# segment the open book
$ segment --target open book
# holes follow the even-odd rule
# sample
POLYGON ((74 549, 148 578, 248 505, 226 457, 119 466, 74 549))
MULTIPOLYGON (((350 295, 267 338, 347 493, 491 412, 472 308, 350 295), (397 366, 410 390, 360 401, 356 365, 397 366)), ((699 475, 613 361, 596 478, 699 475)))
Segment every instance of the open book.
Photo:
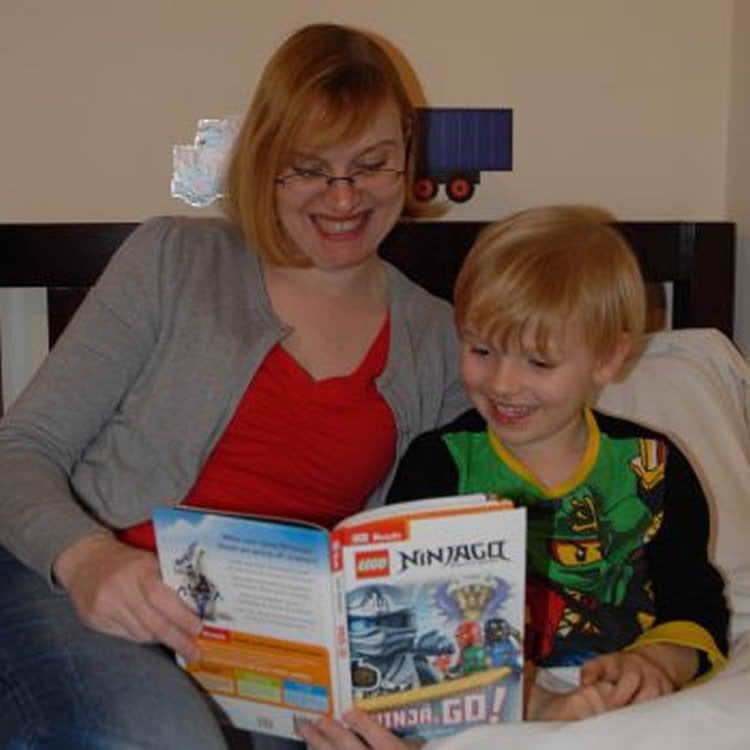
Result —
POLYGON ((452 733, 474 724, 521 719, 526 517, 524 509, 511 509, 483 495, 468 495, 391 505, 359 513, 341 522, 333 531, 291 520, 229 514, 197 508, 159 508, 153 516, 162 576, 205 621, 199 639, 201 662, 182 665, 210 692, 236 727, 298 739, 298 724, 325 715, 339 716, 355 702, 402 737, 427 739, 452 733))

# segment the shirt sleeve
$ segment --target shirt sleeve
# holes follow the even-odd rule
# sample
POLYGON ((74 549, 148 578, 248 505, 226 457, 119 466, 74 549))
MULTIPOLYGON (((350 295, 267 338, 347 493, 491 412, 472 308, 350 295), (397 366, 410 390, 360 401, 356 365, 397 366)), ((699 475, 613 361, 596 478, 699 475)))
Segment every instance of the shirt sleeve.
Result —
POLYGON ((458 493, 458 471, 449 451, 438 430, 432 431, 415 438, 400 461, 386 500, 388 504, 413 500, 454 495, 458 493))
POLYGON ((727 634, 729 615, 722 576, 709 560, 710 519, 707 501, 699 481, 687 459, 677 446, 669 441, 665 480, 664 513, 659 533, 646 547, 647 563, 654 590, 656 620, 653 627, 642 636, 649 641, 659 640, 692 646, 707 655, 712 664, 719 666, 728 650, 727 634))

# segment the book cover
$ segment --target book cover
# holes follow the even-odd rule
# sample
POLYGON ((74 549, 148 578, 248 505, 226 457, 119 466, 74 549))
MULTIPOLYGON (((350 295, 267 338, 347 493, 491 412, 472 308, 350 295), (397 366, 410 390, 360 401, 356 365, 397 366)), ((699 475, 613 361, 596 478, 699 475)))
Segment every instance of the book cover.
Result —
POLYGON ((514 720, 521 717, 522 644, 525 538, 525 510, 502 510, 482 494, 393 505, 356 514, 331 531, 291 520, 229 514, 198 508, 159 508, 153 515, 162 577, 205 622, 198 639, 201 661, 182 665, 215 699, 231 723, 240 728, 297 739, 299 722, 325 715, 338 716, 355 702, 375 715, 387 727, 403 737, 426 739, 451 733, 476 723, 514 720))
POLYGON ((518 720, 522 719, 523 638, 526 518, 524 510, 497 510, 488 505, 443 513, 415 511, 414 515, 374 520, 341 530, 340 537, 354 700, 363 709, 374 714, 382 724, 403 738, 427 740, 447 735, 476 724, 518 720))

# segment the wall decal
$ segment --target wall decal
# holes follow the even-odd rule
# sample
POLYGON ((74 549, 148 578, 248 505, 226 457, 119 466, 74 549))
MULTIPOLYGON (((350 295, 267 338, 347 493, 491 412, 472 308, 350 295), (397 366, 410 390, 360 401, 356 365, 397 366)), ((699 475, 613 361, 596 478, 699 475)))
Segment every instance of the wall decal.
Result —
POLYGON ((225 163, 242 121, 237 115, 219 119, 199 119, 193 145, 175 145, 172 150, 173 164, 173 174, 171 182, 171 196, 178 198, 195 207, 203 207, 209 205, 221 196, 221 183, 225 163))
POLYGON ((463 203, 471 199, 480 180, 481 173, 487 171, 512 171, 512 109, 458 108, 423 108, 418 110, 420 135, 417 159, 417 177, 414 187, 415 197, 428 202, 437 195, 439 185, 444 185, 448 198, 458 203, 463 203))
MULTIPOLYGON (((483 172, 512 170, 513 112, 506 108, 419 108, 417 112, 419 123, 419 140, 417 144, 417 170, 413 193, 419 200, 428 201, 436 197, 440 186, 444 184, 447 197, 456 203, 464 203, 472 199, 483 172)), ((170 194, 195 207, 208 206, 220 197, 224 166, 241 123, 240 116, 199 120, 193 145, 173 145, 173 171, 170 194)))

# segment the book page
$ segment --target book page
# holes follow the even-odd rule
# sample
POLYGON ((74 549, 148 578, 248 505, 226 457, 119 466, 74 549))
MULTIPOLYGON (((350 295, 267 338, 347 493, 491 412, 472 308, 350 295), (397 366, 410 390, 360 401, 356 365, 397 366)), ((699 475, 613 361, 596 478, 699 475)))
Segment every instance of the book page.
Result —
POLYGON ((348 528, 358 525, 385 518, 390 518, 401 515, 411 515, 432 510, 446 510, 450 508, 464 508, 488 503, 489 499, 487 495, 480 493, 436 498, 426 498, 418 500, 381 506, 364 510, 349 517, 338 524, 336 529, 348 528))
POLYGON ((331 600, 328 535, 324 530, 262 519, 218 514, 192 509, 160 509, 153 515, 163 578, 202 618, 205 626, 198 640, 202 651, 201 663, 187 666, 193 676, 214 694, 238 725, 293 737, 293 718, 316 718, 303 712, 332 713, 334 706, 333 667, 335 630, 331 600), (255 716, 249 701, 261 703, 265 709, 255 716))

